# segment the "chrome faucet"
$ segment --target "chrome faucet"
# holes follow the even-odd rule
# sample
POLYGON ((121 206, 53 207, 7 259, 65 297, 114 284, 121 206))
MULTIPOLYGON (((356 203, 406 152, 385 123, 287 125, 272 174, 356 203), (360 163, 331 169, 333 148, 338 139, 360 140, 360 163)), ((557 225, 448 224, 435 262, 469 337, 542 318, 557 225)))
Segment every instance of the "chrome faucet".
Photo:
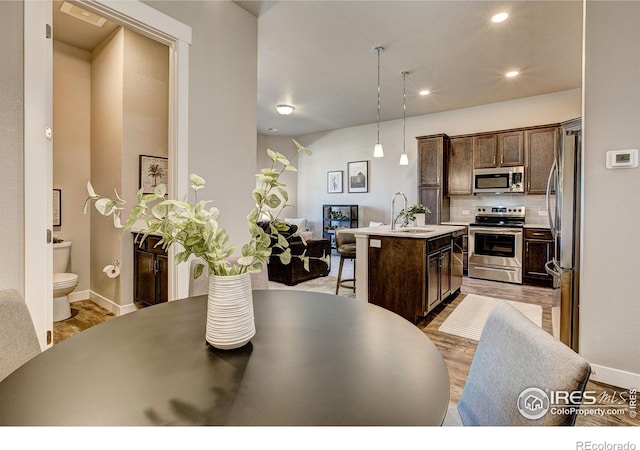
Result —
POLYGON ((404 204, 402 209, 406 210, 407 208, 407 199, 406 195, 402 192, 396 192, 393 197, 392 199, 391 206, 391 230, 395 230, 396 222, 397 219, 395 213, 395 201, 398 196, 402 196, 404 204))

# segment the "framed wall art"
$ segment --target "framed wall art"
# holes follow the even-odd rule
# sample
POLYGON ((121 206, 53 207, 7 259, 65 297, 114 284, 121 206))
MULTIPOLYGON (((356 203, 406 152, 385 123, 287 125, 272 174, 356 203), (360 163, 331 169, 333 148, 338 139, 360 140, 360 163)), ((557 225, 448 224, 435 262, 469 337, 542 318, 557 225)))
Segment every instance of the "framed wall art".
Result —
POLYGON ((327 193, 343 193, 343 171, 328 171, 327 174, 327 193))
POLYGON ((348 193, 361 193, 368 192, 368 161, 357 161, 355 162, 349 162, 347 171, 348 175, 348 193))
POLYGON ((139 168, 139 186, 145 194, 149 193, 153 193, 157 185, 163 183, 167 186, 167 192, 169 191, 168 180, 168 158, 162 157, 144 155, 140 155, 139 168))
POLYGON ((61 189, 53 189, 53 226, 61 226, 61 189))

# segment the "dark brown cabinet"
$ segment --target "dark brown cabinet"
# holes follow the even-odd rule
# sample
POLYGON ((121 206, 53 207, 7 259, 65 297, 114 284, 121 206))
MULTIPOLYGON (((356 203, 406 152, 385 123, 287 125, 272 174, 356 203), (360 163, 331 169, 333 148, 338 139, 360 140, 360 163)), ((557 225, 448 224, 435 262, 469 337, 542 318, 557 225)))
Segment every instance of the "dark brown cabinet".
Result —
POLYGON ((449 219, 449 199, 446 192, 447 184, 447 163, 450 143, 448 135, 443 134, 418 137, 418 175, 418 201, 430 209, 431 213, 426 215, 426 224, 438 224, 449 219))
POLYGON ((370 236, 368 250, 368 301, 391 311, 414 323, 418 322, 432 309, 452 294, 451 274, 452 260, 451 233, 447 235, 431 239, 398 238, 389 236, 370 236))
POLYGON ((554 126, 525 130, 526 148, 526 194, 545 194, 546 192, 548 178, 554 159, 556 150, 557 152, 559 127, 554 126))
POLYGON ((470 137, 450 138, 450 146, 448 166, 448 187, 447 192, 449 196, 458 195, 471 195, 473 187, 472 185, 473 175, 473 138, 470 137))
POLYGON ((524 253, 524 266, 523 283, 551 287, 553 284, 553 279, 545 270, 545 264, 554 257, 554 243, 551 233, 548 229, 541 229, 525 228, 524 253))
POLYGON ((451 294, 451 260, 452 256, 451 239, 451 235, 444 237, 431 240, 428 243, 429 251, 427 265, 427 312, 432 309, 451 294))
POLYGON ((525 160, 524 155, 524 136, 523 131, 518 130, 489 134, 484 134, 473 136, 474 168, 488 168, 501 167, 520 166, 524 165, 525 160))
POLYGON ((134 240, 134 301, 145 306, 148 306, 168 301, 168 260, 167 255, 160 245, 155 245, 159 242, 160 237, 154 236, 150 236, 140 245, 139 240, 142 236, 136 236, 134 240))

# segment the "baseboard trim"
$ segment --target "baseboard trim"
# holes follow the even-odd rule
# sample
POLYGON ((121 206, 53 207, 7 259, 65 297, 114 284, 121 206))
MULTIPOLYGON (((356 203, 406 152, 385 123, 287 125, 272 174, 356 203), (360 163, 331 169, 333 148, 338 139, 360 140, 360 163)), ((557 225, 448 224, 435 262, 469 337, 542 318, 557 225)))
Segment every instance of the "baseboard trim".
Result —
POLYGON ((86 290, 82 291, 77 291, 73 292, 68 295, 70 304, 71 303, 81 301, 89 300, 90 298, 90 292, 89 290, 86 290))
POLYGON ((592 372, 590 379, 595 381, 627 389, 640 387, 640 374, 625 371, 595 364, 591 364, 592 372))
POLYGON ((137 310, 138 309, 133 303, 126 305, 119 305, 115 303, 109 299, 98 294, 92 291, 89 291, 91 300, 103 308, 109 311, 117 316, 123 315, 137 310))

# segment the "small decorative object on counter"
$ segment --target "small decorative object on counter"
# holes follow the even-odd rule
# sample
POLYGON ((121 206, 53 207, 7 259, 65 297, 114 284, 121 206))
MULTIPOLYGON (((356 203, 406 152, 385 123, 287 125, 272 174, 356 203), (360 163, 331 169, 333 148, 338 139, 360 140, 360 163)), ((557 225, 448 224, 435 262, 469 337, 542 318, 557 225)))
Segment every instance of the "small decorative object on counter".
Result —
POLYGON ((411 204, 406 209, 402 209, 394 220, 402 219, 401 227, 408 227, 410 223, 414 223, 416 227, 421 227, 425 226, 426 221, 425 220, 426 214, 430 214, 431 212, 427 207, 421 204, 411 204))

